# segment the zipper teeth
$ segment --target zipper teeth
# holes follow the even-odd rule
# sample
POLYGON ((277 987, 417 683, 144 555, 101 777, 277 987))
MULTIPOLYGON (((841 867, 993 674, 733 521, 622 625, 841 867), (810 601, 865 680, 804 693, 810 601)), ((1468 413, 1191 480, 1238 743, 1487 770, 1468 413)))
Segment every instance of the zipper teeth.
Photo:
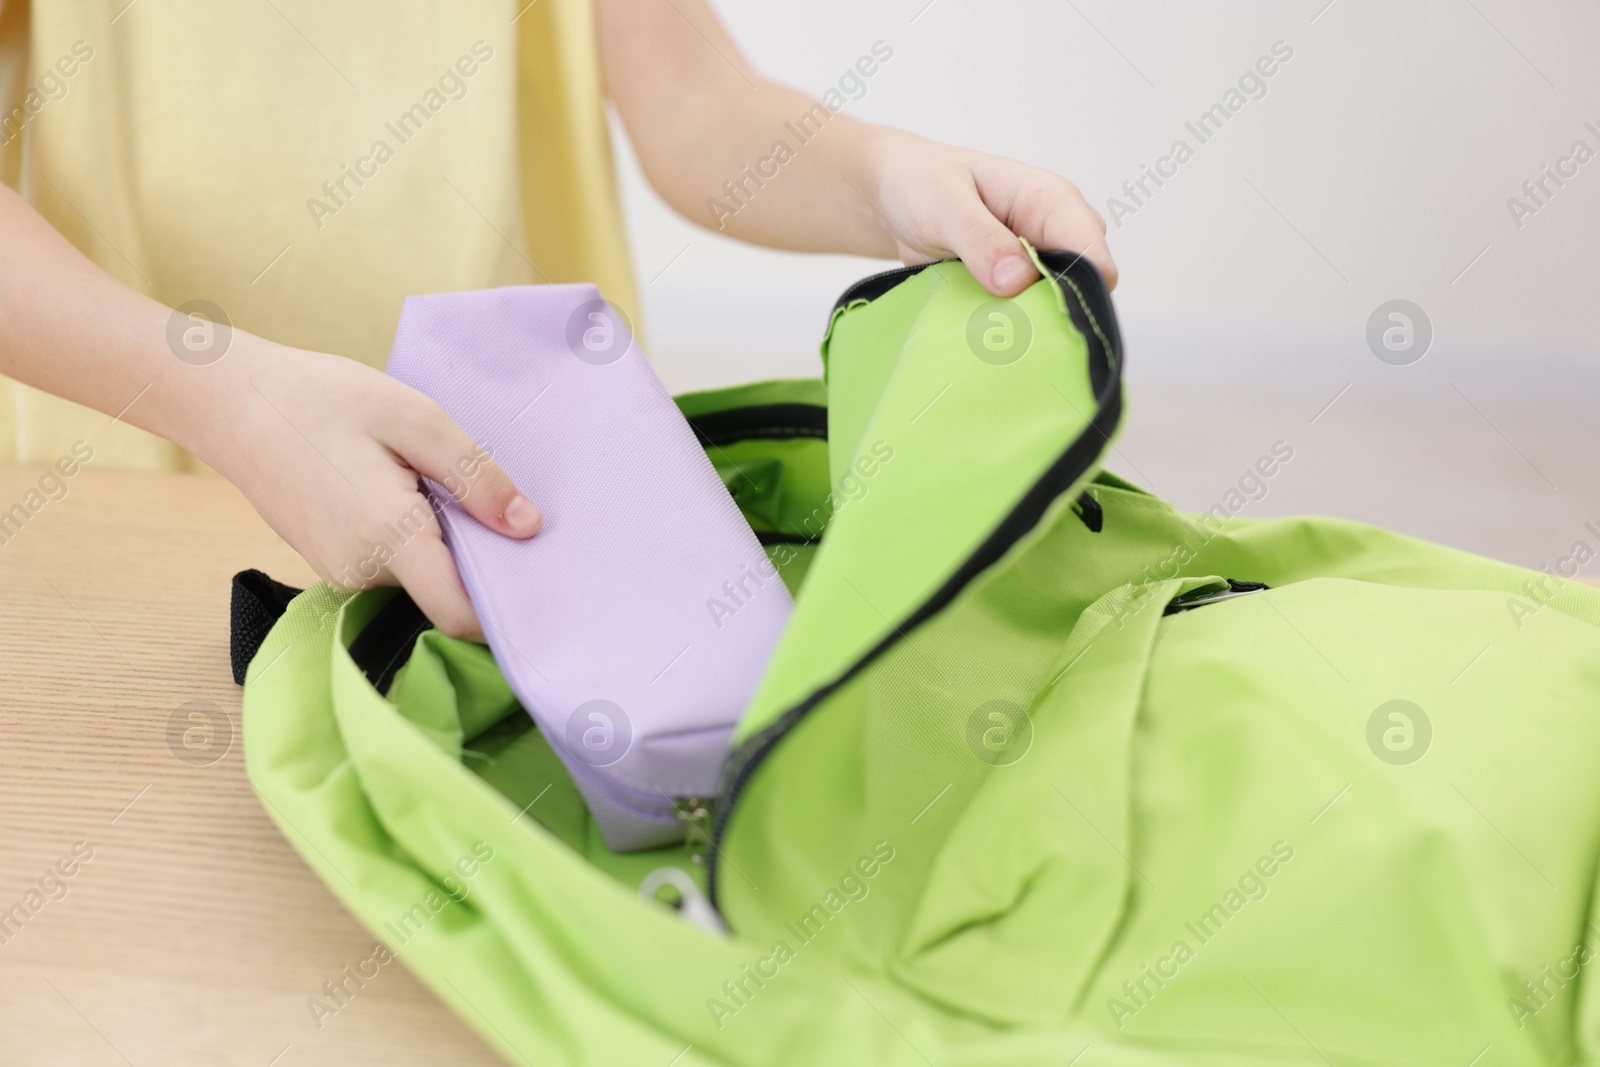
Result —
MULTIPOLYGON (((733 754, 737 767, 731 780, 719 794, 712 815, 712 828, 706 862, 708 900, 717 911, 717 879, 722 846, 734 808, 752 774, 806 715, 852 677, 860 669, 890 647, 890 642, 881 642, 839 676, 776 717, 771 724, 740 747, 749 754, 740 760, 740 751, 733 754)), ((1098 400, 1095 417, 1061 454, 1063 460, 1097 430, 1096 424, 1113 402, 1120 406, 1121 355, 1114 341, 1110 344, 1098 328, 1080 331, 1092 353, 1103 361, 1111 378, 1098 400)), ((881 272, 856 282, 841 295, 834 310, 848 305, 858 291, 899 274, 909 278, 933 263, 881 272)), ((1052 472, 1048 467, 995 529, 999 530, 1020 505, 1032 495, 1052 472)), ((1073 474, 1061 492, 1052 495, 1052 500, 1067 492, 1093 465, 1092 458, 1073 474)), ((1081 292, 1073 285, 1076 304, 1090 324, 1098 325, 1081 292)), ((909 617, 913 620, 946 591, 943 586, 909 617)), ((945 606, 977 575, 973 574, 951 592, 945 606)), ((1058 281, 1080 260, 1079 256, 1057 273, 1058 281)), ((955 577, 977 556, 975 551, 956 570, 955 577)), ((1042 517, 1043 511, 1028 527, 1030 531, 1042 517)), ((1048 262, 1052 253, 1040 253, 1048 262)))
POLYGON ((860 279, 847 288, 834 303, 832 311, 837 312, 840 308, 847 307, 856 297, 858 293, 893 278, 904 280, 930 267, 951 260, 945 259, 916 265, 888 269, 860 279))

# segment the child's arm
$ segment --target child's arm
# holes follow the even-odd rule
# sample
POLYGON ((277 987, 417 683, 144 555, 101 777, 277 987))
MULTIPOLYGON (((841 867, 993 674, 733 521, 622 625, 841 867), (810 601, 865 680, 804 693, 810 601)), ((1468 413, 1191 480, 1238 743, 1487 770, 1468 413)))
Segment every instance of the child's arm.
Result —
POLYGON ((477 636, 477 622, 437 526, 416 484, 419 472, 453 487, 460 485, 466 510, 491 527, 512 536, 527 537, 538 529, 539 515, 492 460, 482 459, 472 441, 432 400, 371 368, 341 357, 291 348, 234 329, 228 352, 215 362, 198 367, 180 359, 168 345, 168 324, 175 312, 117 282, 79 253, 11 189, 0 185, 0 373, 114 416, 182 445, 235 483, 272 527, 311 563, 320 576, 345 588, 402 583, 432 621, 454 636, 477 636), (427 531, 398 547, 384 525, 424 517, 427 531), (474 477, 463 482, 458 461, 477 456, 474 477))
MULTIPOLYGON (((1105 222, 1066 178, 1019 163, 927 141, 903 132, 859 123, 752 72, 703 0, 599 0, 597 10, 601 56, 609 90, 648 179, 664 199, 686 218, 735 237, 780 248, 902 258, 912 263, 953 255, 961 257, 978 279, 996 295, 1014 295, 1038 277, 1015 237, 1027 237, 1035 246, 1080 251, 1115 285, 1116 272, 1105 241, 1105 222)), ((876 55, 868 51, 860 67, 875 71, 892 47, 879 41, 876 55)), ((856 81, 871 85, 858 67, 856 81)))

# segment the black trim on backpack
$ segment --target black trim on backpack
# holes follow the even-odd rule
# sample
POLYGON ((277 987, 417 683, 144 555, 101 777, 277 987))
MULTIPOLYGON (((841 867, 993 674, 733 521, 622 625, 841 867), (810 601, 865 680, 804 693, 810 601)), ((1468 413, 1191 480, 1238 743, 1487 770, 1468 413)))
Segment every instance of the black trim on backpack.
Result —
POLYGON ((1073 511, 1092 533, 1100 533, 1104 526, 1104 514, 1103 509, 1097 500, 1085 489, 1073 506, 1073 511))
MULTIPOLYGON (((973 579, 993 564, 1040 522, 1050 505, 1093 467, 1121 416, 1123 353, 1109 294, 1098 271, 1078 253, 1040 250, 1039 257, 1062 290, 1069 316, 1088 346, 1090 376, 1098 407, 1088 426, 1048 468, 987 537, 929 599, 850 667, 741 744, 727 762, 718 795, 707 858, 707 886, 710 902, 717 907, 719 857, 731 815, 751 776, 787 733, 810 712, 915 629, 948 606, 973 579)), ((871 276, 847 290, 834 309, 881 294, 924 269, 925 265, 871 276)))
POLYGON ((821 542, 821 537, 775 531, 756 531, 756 536, 759 543, 764 546, 779 545, 815 545, 821 542))
MULTIPOLYGON (((352 659, 379 693, 386 695, 397 671, 404 663, 417 639, 434 626, 402 588, 378 612, 354 639, 348 649, 352 659)), ((230 656, 234 683, 243 685, 249 666, 272 628, 286 611, 290 601, 304 591, 277 581, 258 569, 237 572, 232 581, 230 617, 230 656)))
POLYGON ((286 610, 291 600, 303 590, 278 582, 259 570, 249 569, 233 575, 230 602, 230 656, 232 675, 236 684, 242 685, 249 666, 271 629, 286 610))
POLYGON ((348 651, 352 660, 380 695, 386 695, 399 669, 407 660, 417 639, 434 627, 408 594, 401 588, 374 616, 351 642, 348 651))
POLYGON ((827 439, 827 407, 819 405, 800 403, 782 403, 735 408, 698 415, 687 420, 704 446, 724 445, 747 439, 786 439, 804 437, 827 439))
POLYGON ((1267 590, 1271 587, 1265 583, 1227 578, 1225 588, 1213 585, 1196 589, 1173 598, 1169 601, 1163 611, 1163 616, 1169 616, 1193 609, 1251 593, 1267 590))
POLYGON ((872 301, 908 279, 938 262, 948 262, 948 259, 921 264, 890 269, 859 280, 846 289, 834 303, 830 316, 855 303, 872 301))

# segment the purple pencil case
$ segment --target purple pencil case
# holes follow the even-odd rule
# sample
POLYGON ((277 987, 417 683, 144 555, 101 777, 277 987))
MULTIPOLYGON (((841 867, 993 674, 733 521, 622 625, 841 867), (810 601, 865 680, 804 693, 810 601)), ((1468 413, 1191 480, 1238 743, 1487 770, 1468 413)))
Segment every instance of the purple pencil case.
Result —
POLYGON ((427 481, 446 539, 497 662, 521 703, 568 769, 612 850, 631 852, 683 839, 686 812, 714 796, 731 737, 792 610, 791 597, 686 421, 634 342, 629 327, 591 284, 525 286, 409 298, 404 304, 387 372, 435 399, 503 468, 545 517, 541 532, 524 542, 502 536, 472 519, 442 486, 427 481), (728 614, 723 586, 731 582, 747 594, 736 612, 728 614))

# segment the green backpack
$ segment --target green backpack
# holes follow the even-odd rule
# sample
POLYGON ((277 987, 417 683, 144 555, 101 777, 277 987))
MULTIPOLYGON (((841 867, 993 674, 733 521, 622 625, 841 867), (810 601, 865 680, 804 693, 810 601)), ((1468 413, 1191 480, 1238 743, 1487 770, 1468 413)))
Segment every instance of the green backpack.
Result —
MULTIPOLYGON (((1014 300, 993 300, 955 260, 868 277, 840 298, 823 343, 828 382, 776 381, 679 398, 717 468, 797 598, 792 619, 734 739, 719 797, 693 816, 686 845, 624 855, 608 851, 561 764, 521 710, 485 647, 441 636, 401 592, 292 591, 249 573, 235 586, 236 651, 248 662, 243 719, 249 775, 267 810, 310 865, 368 929, 512 1062, 532 1064, 817 1065, 1552 1063, 1595 1059, 1600 1005, 1586 976, 1600 832, 1600 591, 1342 520, 1238 518, 1243 496, 1192 517, 1099 468, 1121 413, 1122 351, 1105 286, 1081 258, 1041 252, 1045 277, 1014 300)), ((1259 466, 1264 478, 1294 454, 1283 442, 1259 466)))

